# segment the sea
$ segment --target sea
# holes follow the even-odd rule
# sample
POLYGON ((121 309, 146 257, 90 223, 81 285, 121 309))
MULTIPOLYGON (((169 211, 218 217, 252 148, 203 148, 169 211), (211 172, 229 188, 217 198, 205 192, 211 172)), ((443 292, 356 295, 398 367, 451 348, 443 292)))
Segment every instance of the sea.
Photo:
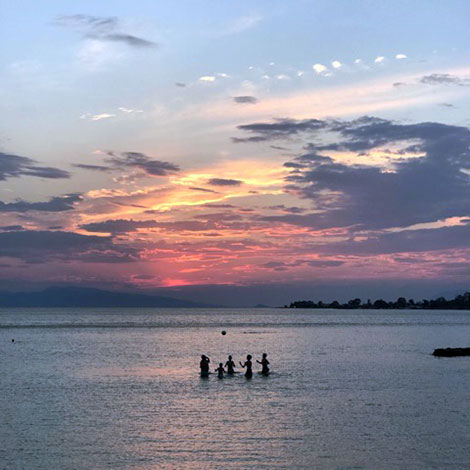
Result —
POLYGON ((213 309, 6 309, 0 310, 0 469, 73 470, 127 469, 142 470, 282 469, 335 470, 470 470, 470 357, 438 358, 431 356, 436 347, 470 347, 470 311, 371 310, 213 309), (220 379, 213 373, 207 380, 199 377, 200 354, 209 355, 213 370, 231 354, 237 363, 250 354, 258 361, 267 352, 272 372, 267 378, 257 373, 261 366, 255 362, 255 373, 250 381, 242 373, 220 379))

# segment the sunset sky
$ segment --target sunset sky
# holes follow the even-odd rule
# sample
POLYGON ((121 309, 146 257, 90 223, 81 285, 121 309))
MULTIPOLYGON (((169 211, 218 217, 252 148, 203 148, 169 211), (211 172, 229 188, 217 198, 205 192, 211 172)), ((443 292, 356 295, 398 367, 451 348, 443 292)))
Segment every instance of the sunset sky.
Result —
MULTIPOLYGON (((466 1, 315 1, 311 0, 209 1, 36 1, 2 2, 0 17, 0 105, 3 111, 0 132, 0 287, 15 288, 67 284, 154 291, 222 287, 263 286, 262 302, 279 289, 291 296, 286 286, 365 282, 423 282, 449 284, 470 282, 470 58, 468 23, 470 4, 466 1)), ((236 304, 238 291, 227 289, 227 303, 236 304)))

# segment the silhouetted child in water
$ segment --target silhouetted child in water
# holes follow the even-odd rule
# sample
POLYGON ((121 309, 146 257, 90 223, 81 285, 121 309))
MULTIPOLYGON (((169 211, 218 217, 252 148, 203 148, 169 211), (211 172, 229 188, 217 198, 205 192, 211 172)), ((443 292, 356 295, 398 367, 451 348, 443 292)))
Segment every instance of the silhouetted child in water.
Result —
POLYGON ((233 360, 231 355, 229 355, 228 358, 227 362, 225 363, 225 367, 227 367, 227 374, 230 375, 234 375, 235 371, 234 370, 235 364, 233 360))
POLYGON ((201 377, 208 377, 209 375, 209 368, 210 358, 204 355, 201 355, 200 368, 201 370, 200 375, 201 373, 201 377))
POLYGON ((219 367, 216 369, 214 370, 217 372, 218 376, 218 378, 224 378, 224 374, 225 370, 223 366, 223 363, 219 363, 219 367))
POLYGON ((269 362, 267 358, 267 354, 265 353, 263 353, 261 361, 255 361, 262 365, 262 369, 261 373, 266 376, 269 375, 269 366, 268 368, 269 362))
POLYGON ((246 368, 245 377, 247 378, 251 378, 253 374, 252 369, 252 360, 251 362, 252 356, 248 354, 245 362, 243 365, 240 361, 240 365, 242 368, 246 368))

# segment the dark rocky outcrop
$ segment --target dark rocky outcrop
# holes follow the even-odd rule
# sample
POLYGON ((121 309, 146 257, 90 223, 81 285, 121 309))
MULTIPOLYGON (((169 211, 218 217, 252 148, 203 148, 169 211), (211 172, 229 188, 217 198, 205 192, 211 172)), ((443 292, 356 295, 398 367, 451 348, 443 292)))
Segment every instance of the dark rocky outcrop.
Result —
POLYGON ((440 357, 451 357, 466 356, 470 356, 470 348, 439 348, 434 350, 433 355, 433 356, 440 357))

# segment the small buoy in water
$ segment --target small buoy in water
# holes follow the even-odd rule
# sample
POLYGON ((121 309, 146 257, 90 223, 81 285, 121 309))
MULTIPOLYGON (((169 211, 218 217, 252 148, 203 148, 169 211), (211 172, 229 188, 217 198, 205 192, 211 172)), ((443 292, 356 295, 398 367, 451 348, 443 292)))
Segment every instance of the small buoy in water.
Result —
POLYGON ((222 330, 221 334, 224 335, 226 335, 226 331, 224 330, 222 330))
POLYGON ((16 340, 12 339, 11 342, 14 342, 16 340))

